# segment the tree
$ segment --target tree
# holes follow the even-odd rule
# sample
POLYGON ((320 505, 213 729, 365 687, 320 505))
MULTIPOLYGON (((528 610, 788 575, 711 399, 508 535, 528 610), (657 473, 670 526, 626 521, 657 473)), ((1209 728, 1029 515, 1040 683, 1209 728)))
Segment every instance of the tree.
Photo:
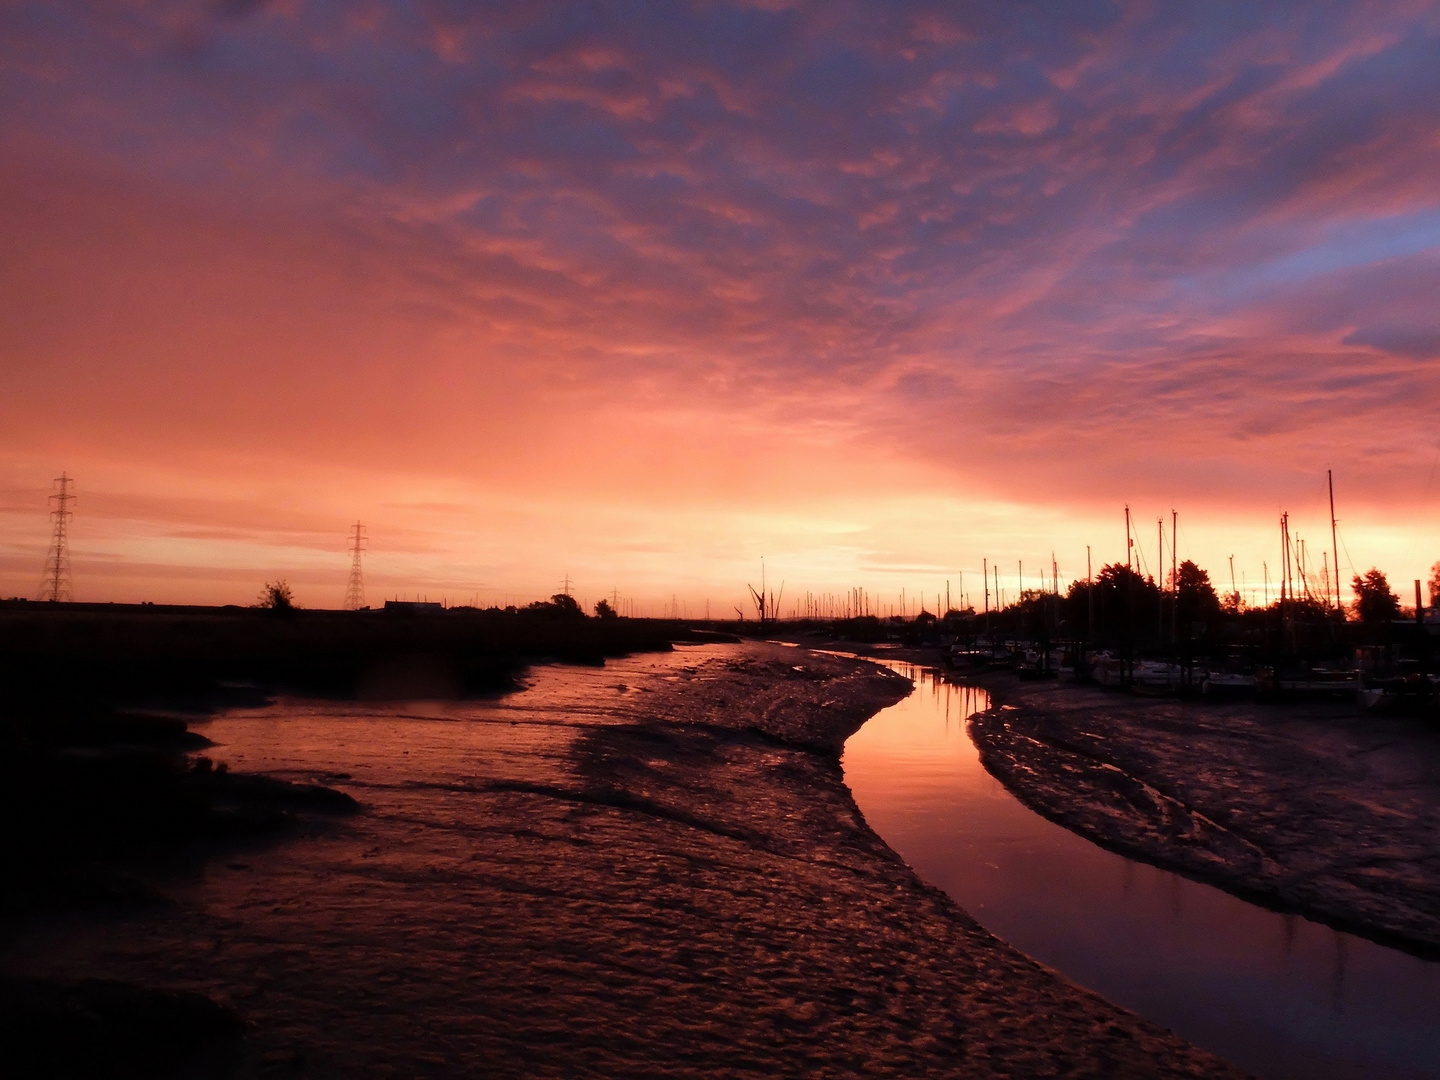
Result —
POLYGON ((1117 594, 1154 592, 1156 588, 1152 579, 1143 577, 1139 572, 1126 565, 1115 563, 1103 566, 1096 576, 1095 585, 1103 591, 1117 594))
POLYGON ((1384 573, 1373 567, 1363 575, 1356 575, 1351 584, 1356 597, 1352 608, 1363 623, 1382 623, 1398 618, 1400 613, 1399 597, 1392 591, 1384 573))
POLYGON ((1131 611, 1136 614, 1153 608, 1158 602, 1160 591, 1153 579, 1144 576, 1130 567, 1116 563, 1103 566, 1096 576, 1095 587, 1102 603, 1114 611, 1131 611))
POLYGON ((1440 611, 1440 560, 1431 566, 1428 589, 1431 612, 1440 611))
POLYGON ((1141 575, 1131 567, 1117 563, 1103 566, 1096 575, 1094 582, 1074 581, 1066 597, 1067 621, 1074 627, 1084 627, 1093 641, 1115 641, 1123 635, 1144 634, 1154 627, 1160 594, 1154 581, 1141 575), (1089 621, 1093 612, 1095 622, 1092 627, 1089 621))
POLYGON ((583 611, 575 598, 567 593, 553 594, 550 603, 563 615, 570 615, 583 617, 583 611))
POLYGON ((579 604, 574 597, 566 593, 553 594, 548 601, 537 601, 527 605, 527 610, 545 612, 553 616, 585 618, 584 613, 579 604))
POLYGON ((277 611, 291 611, 298 607, 294 600, 293 593, 286 579, 282 578, 272 582, 267 582, 261 593, 256 606, 277 611))
POLYGON ((1194 622, 1209 622, 1220 612, 1220 602, 1207 573, 1190 559, 1179 564, 1176 576, 1176 588, 1178 604, 1177 620, 1187 631, 1194 622))
POLYGON ((618 614, 607 600, 602 598, 595 606, 595 613, 598 618, 605 619, 617 618, 618 614))

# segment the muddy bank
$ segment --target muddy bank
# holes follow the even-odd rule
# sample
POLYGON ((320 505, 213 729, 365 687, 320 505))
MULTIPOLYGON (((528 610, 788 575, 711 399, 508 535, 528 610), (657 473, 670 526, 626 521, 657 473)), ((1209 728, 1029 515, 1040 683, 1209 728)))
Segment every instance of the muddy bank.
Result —
POLYGON ((7 1074, 35 1080, 86 1080, 97 1077, 149 1080, 158 1077, 205 1078, 234 1075, 244 1056, 244 1027, 237 1014, 199 994, 146 990, 118 982, 84 979, 66 983, 0 977, 0 1044, 4 1045, 7 1074))
MULTIPOLYGON (((290 838, 359 809, 352 797, 321 785, 236 773, 195 752, 210 745, 175 717, 94 708, 42 717, 0 717, 0 862, 0 941, 9 942, 37 917, 88 918, 95 927, 128 911, 175 909, 174 887, 213 860, 290 838)), ((243 1057, 244 1026, 237 1013, 199 993, 149 989, 120 981, 94 979, 82 968, 66 977, 0 978, 0 1036, 9 1069, 26 1078, 208 1076, 231 1074, 243 1057)))
POLYGON ((31 912, 97 907, 108 908, 167 903, 165 882, 224 852, 292 835, 317 818, 352 813, 358 806, 350 796, 323 786, 234 773, 198 751, 210 745, 178 718, 135 712, 95 709, 41 717, 0 716, 0 817, 7 825, 0 833, 0 916, 9 924, 31 912))
POLYGON ((241 1075, 552 1076, 1238 1076, 1220 1061, 1057 977, 990 936, 938 891, 926 887, 867 829, 845 787, 836 752, 845 735, 910 685, 871 666, 775 646, 747 645, 625 661, 605 669, 536 671, 533 688, 485 711, 365 719, 290 713, 214 726, 210 733, 246 760, 290 761, 290 776, 327 771, 366 808, 342 828, 211 870, 167 919, 136 915, 98 927, 72 921, 36 926, 7 950, 2 967, 13 977, 96 977, 204 995, 241 1016, 250 1030, 241 1075), (285 724, 298 734, 280 747, 285 724))
POLYGON ((1068 684, 1023 682, 1000 674, 983 678, 996 706, 970 722, 985 767, 1030 807, 1109 849, 1211 883, 1271 908, 1291 912, 1430 958, 1440 957, 1440 733, 1412 719, 1360 715, 1349 705, 1272 706, 1253 703, 1216 704, 1136 697, 1068 684))

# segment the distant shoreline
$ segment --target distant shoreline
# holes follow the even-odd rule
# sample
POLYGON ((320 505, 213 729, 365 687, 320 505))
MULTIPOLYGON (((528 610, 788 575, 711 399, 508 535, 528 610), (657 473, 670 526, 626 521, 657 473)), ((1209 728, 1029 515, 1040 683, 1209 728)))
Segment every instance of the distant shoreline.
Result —
POLYGON ((0 680, 7 688, 7 711, 45 713, 61 708, 161 702, 200 710, 275 690, 338 697, 456 697, 513 688, 515 672, 541 658, 596 664, 608 656, 668 649, 675 640, 700 640, 707 636, 682 623, 591 617, 544 608, 511 610, 453 608, 441 611, 345 611, 148 605, 64 604, 0 601, 0 680))

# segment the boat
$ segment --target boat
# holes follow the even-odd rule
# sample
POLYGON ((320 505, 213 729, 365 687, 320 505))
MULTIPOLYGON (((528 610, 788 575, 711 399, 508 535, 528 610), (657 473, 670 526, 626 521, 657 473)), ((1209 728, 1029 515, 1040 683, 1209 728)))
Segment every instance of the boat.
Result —
POLYGON ((1433 708, 1435 703, 1440 700, 1440 675, 1429 674, 1423 675, 1417 670, 1403 675, 1377 679, 1367 679, 1355 692, 1356 701, 1363 709, 1375 711, 1415 712, 1421 710, 1428 704, 1433 708))
POLYGON ((1095 682, 1102 686, 1117 687, 1124 685, 1124 661, 1107 651, 1103 651, 1094 655, 1091 660, 1091 675, 1095 682))
POLYGON ((1256 675, 1221 671, 1212 671, 1204 674, 1200 682, 1201 694, 1210 697, 1237 697, 1254 695, 1258 689, 1256 675))
POLYGON ((1015 661, 1011 651, 998 642, 991 642, 985 639, 978 639, 972 646, 965 646, 957 643, 950 648, 946 655, 947 663, 952 667, 966 666, 987 669, 1009 668, 1015 661))
POLYGON ((1131 680, 1132 688, 1138 692, 1178 693, 1182 686, 1183 670, 1179 664, 1160 661, 1142 661, 1134 662, 1131 680))
POLYGON ((1300 668, 1280 671, 1273 669, 1261 669, 1257 676, 1257 684, 1261 690, 1289 696, 1318 697, 1340 697, 1353 698, 1361 686, 1360 673, 1353 669, 1300 668))

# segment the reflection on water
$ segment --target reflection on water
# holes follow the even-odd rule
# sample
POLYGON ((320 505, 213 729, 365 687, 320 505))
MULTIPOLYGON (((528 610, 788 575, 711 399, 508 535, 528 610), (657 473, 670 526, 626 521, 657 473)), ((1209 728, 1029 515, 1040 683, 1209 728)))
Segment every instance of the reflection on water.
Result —
POLYGON ((998 936, 1076 981, 1265 1077, 1440 1077, 1435 1031, 1440 1017, 1440 966, 1296 917, 1269 912, 1215 889, 1105 851, 1024 807, 982 768, 964 720, 989 704, 983 690, 944 682, 936 672, 900 663, 887 665, 917 681, 917 693, 877 715, 845 744, 845 777, 870 825, 925 879, 940 887, 998 936))

